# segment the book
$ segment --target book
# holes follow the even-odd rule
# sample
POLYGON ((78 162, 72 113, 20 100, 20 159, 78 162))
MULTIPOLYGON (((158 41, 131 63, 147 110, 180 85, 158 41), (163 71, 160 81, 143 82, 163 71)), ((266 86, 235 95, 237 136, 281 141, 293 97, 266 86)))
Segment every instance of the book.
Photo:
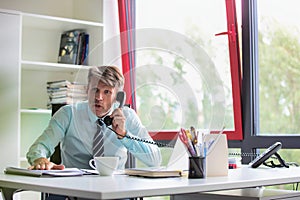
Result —
POLYGON ((66 88, 66 89, 62 90, 64 89, 58 90, 47 90, 48 95, 51 97, 66 95, 67 96, 87 96, 87 91, 85 90, 75 89, 71 89, 66 88))
POLYGON ((56 81, 48 81, 47 84, 47 90, 57 90, 63 88, 73 89, 82 90, 86 90, 87 88, 87 84, 83 83, 75 82, 71 82, 67 80, 58 80, 56 81))
POLYGON ((81 58, 84 42, 84 37, 85 33, 83 32, 82 31, 79 35, 78 41, 77 52, 78 53, 76 57, 76 63, 74 64, 79 65, 81 64, 81 58))
POLYGON ((47 91, 48 95, 50 99, 57 98, 67 97, 80 98, 87 98, 87 91, 84 89, 78 89, 60 88, 48 88, 47 91), (56 89, 58 90, 55 90, 56 89))
POLYGON ((7 174, 21 175, 28 176, 38 177, 45 176, 61 177, 74 176, 81 176, 86 174, 87 172, 83 170, 81 170, 77 168, 66 168, 62 170, 32 170, 24 168, 14 167, 5 167, 7 168, 3 171, 7 174))
POLYGON ((71 84, 71 82, 67 80, 63 79, 65 80, 58 80, 52 81, 48 81, 47 84, 50 88, 50 85, 52 87, 65 86, 63 85, 71 84))
POLYGON ((81 64, 84 65, 88 65, 88 61, 89 47, 89 34, 85 34, 85 39, 83 49, 81 60, 81 64))
POLYGON ((165 168, 127 168, 129 169, 125 169, 124 173, 127 175, 134 176, 148 177, 154 178, 158 178, 175 177, 181 177, 182 175, 182 171, 180 170, 172 170, 165 168))
POLYGON ((87 94, 85 93, 77 93, 69 92, 66 92, 62 93, 55 93, 49 94, 49 99, 51 100, 59 98, 67 98, 82 99, 86 100, 87 98, 87 94))
POLYGON ((60 43, 58 59, 58 63, 75 64, 77 64, 77 58, 79 53, 80 39, 80 34, 84 33, 84 30, 78 29, 73 29, 75 30, 70 30, 66 31, 61 34, 61 39, 60 43))
POLYGON ((60 98, 56 98, 50 99, 49 100, 48 104, 72 104, 83 101, 87 100, 87 98, 86 97, 82 98, 65 97, 64 97, 60 98))
POLYGON ((88 46, 89 40, 89 34, 88 34, 84 32, 82 32, 81 34, 80 32, 79 41, 78 52, 76 64, 79 65, 87 65, 87 60, 88 50, 89 44, 88 46))
POLYGON ((84 29, 76 29, 72 30, 69 30, 62 33, 60 42, 58 58, 58 63, 62 63, 79 65, 83 65, 83 64, 87 65, 87 57, 89 50, 89 34, 86 33, 84 29))

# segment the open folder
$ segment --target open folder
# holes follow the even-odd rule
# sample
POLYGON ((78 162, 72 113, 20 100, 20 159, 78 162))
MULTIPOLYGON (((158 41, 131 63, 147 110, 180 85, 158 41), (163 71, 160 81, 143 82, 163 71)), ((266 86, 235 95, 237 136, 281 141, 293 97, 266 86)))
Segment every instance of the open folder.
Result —
POLYGON ((23 168, 13 167, 7 167, 4 172, 7 174, 11 174, 20 175, 30 176, 39 177, 44 175, 49 176, 57 177, 76 176, 81 176, 85 174, 85 172, 79 169, 75 168, 66 168, 63 170, 31 170, 23 168))
POLYGON ((159 178, 166 177, 178 177, 182 176, 183 171, 188 169, 188 155, 187 153, 184 145, 179 138, 176 141, 176 142, 169 160, 167 166, 156 167, 142 168, 131 168, 125 169, 125 174, 135 176, 159 178))

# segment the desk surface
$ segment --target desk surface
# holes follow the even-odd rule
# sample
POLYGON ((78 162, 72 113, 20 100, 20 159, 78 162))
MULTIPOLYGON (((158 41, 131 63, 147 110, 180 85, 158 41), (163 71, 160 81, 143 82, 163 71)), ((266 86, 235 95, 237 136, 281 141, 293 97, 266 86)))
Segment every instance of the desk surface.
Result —
POLYGON ((0 174, 0 188, 22 189, 68 195, 96 199, 110 199, 119 198, 156 196, 188 193, 234 189, 262 186, 283 184, 300 182, 300 168, 295 167, 289 168, 257 168, 255 169, 245 166, 241 168, 229 170, 228 176, 224 177, 210 177, 203 179, 188 179, 187 177, 173 178, 146 178, 132 177, 124 175, 114 175, 110 177, 90 175, 79 177, 31 177, 12 175, 0 174))

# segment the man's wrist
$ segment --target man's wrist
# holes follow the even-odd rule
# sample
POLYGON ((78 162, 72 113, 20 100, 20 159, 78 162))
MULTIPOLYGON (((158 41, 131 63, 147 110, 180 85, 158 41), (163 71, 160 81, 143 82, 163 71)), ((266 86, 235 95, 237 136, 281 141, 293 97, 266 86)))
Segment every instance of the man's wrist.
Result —
POLYGON ((127 132, 125 130, 123 134, 118 134, 118 139, 122 139, 127 136, 126 135, 127 132))

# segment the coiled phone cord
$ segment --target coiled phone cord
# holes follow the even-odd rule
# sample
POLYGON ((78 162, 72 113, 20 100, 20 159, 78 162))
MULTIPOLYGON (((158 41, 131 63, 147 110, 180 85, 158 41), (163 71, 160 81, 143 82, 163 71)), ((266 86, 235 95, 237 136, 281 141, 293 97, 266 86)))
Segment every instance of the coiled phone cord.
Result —
POLYGON ((146 143, 154 145, 157 145, 159 147, 169 147, 173 148, 175 146, 167 144, 158 142, 151 141, 143 139, 136 137, 130 136, 126 134, 125 136, 119 134, 106 124, 104 120, 100 119, 106 126, 109 129, 119 136, 122 137, 126 137, 126 138, 140 142, 146 143))

